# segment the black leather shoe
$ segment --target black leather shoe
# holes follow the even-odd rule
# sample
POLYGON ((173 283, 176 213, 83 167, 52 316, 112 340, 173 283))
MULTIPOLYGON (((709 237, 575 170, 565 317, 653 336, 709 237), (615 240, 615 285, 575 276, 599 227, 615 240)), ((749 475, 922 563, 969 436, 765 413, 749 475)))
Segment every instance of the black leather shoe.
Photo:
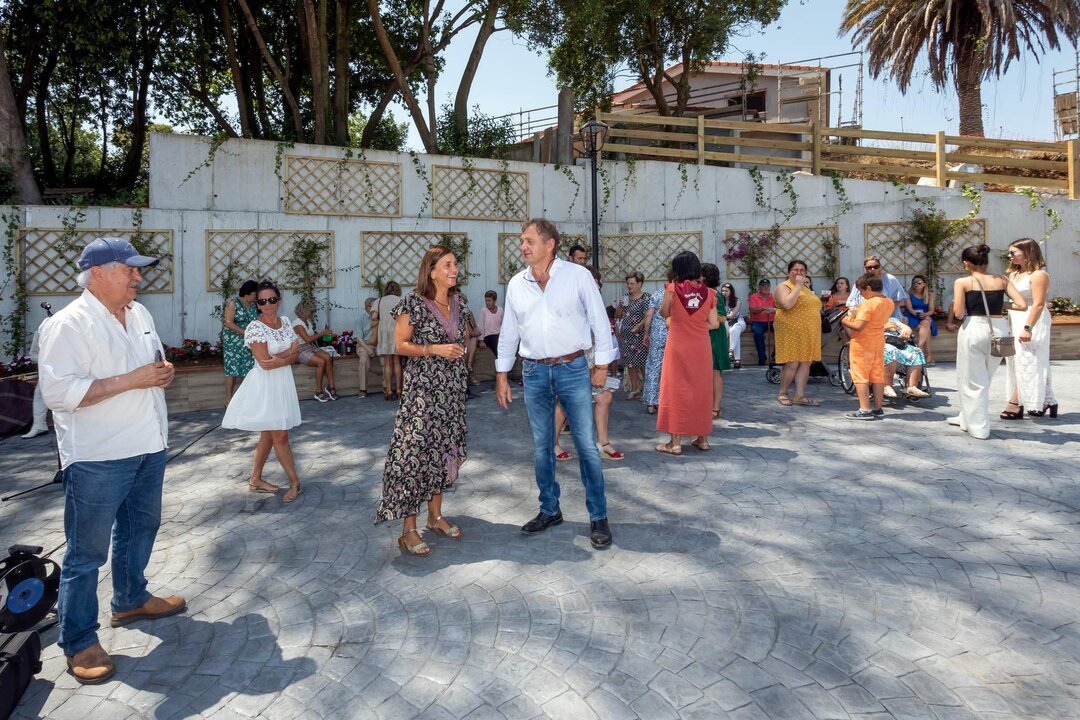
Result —
POLYGON ((543 512, 539 512, 537 516, 522 527, 521 532, 526 535, 532 535, 541 533, 550 527, 558 525, 563 522, 563 517, 560 510, 554 515, 549 515, 543 512))
POLYGON ((595 549, 600 549, 607 548, 612 543, 612 534, 609 527, 607 518, 591 522, 590 542, 595 549))

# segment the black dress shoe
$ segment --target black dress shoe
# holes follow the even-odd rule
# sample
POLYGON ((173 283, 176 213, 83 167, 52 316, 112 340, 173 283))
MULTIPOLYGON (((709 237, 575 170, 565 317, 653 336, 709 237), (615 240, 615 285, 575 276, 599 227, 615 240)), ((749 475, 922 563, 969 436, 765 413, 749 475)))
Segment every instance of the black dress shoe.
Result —
POLYGON ((602 520, 592 521, 591 525, 590 542, 595 549, 600 549, 607 548, 612 543, 612 534, 609 527, 607 519, 600 519, 602 520))
POLYGON ((532 535, 541 533, 550 527, 558 525, 563 522, 563 517, 560 510, 554 515, 549 515, 543 512, 539 512, 537 516, 522 527, 521 532, 526 535, 532 535))

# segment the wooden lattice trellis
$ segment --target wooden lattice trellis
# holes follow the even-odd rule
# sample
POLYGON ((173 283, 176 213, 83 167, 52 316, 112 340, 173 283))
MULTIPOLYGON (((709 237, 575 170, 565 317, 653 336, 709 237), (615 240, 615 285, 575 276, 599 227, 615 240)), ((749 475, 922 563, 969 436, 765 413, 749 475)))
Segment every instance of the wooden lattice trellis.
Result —
POLYGON ((628 273, 641 272, 647 281, 665 281, 670 268, 672 259, 678 252, 690 250, 700 257, 702 253, 703 235, 701 231, 676 231, 607 235, 601 236, 601 270, 604 281, 622 282, 628 273))
POLYGON ((501 170, 494 170, 436 165, 432 167, 432 214, 433 218, 479 220, 524 221, 528 218, 529 204, 529 173, 501 170))
POLYGON ((102 237, 119 237, 130 241, 138 234, 148 255, 161 258, 159 264, 142 270, 143 281, 139 293, 144 294, 165 294, 173 292, 173 232, 167 229, 142 229, 80 228, 70 231, 64 228, 26 228, 19 231, 20 262, 25 259, 25 282, 27 295, 54 295, 77 294, 81 292, 75 280, 79 271, 76 261, 84 246, 92 240, 102 237))
MULTIPOLYGON (((499 233, 498 237, 499 277, 499 284, 506 284, 523 266, 520 248, 520 233, 499 233)), ((564 257, 570 247, 576 244, 588 247, 587 238, 584 234, 559 234, 563 245, 557 250, 564 257)))
MULTIPOLYGON (((812 277, 824 277, 834 274, 837 266, 837 249, 838 228, 835 224, 814 226, 778 228, 776 239, 767 257, 762 260, 759 271, 761 278, 781 278, 787 276, 787 263, 797 258, 807 264, 807 273, 812 277)), ((726 244, 729 248, 739 235, 745 233, 760 235, 772 232, 772 228, 729 229, 726 234, 726 244)), ((727 273, 729 278, 747 278, 737 262, 727 262, 727 273)))
MULTIPOLYGON (((378 281, 385 283, 394 281, 404 286, 414 286, 422 258, 430 247, 437 244, 445 244, 459 248, 468 242, 468 234, 453 232, 408 232, 374 231, 361 233, 361 251, 362 283, 363 287, 375 287, 378 281)), ((466 277, 468 272, 468 257, 457 257, 460 272, 466 277)))
POLYGON ((268 279, 280 281, 285 271, 285 265, 297 241, 309 239, 319 242, 325 242, 327 247, 322 259, 322 264, 328 271, 328 279, 316 287, 325 288, 334 287, 335 281, 334 233, 330 231, 270 231, 238 230, 206 230, 206 253, 207 289, 211 292, 220 292, 220 280, 225 274, 230 263, 235 260, 237 273, 244 279, 268 279))
MULTIPOLYGON (((888 222, 886 223, 868 223, 864 225, 864 247, 866 255, 875 255, 879 257, 885 270, 895 275, 911 275, 926 272, 927 259, 925 249, 921 245, 900 242, 910 223, 906 222, 888 222)), ((956 274, 965 272, 959 256, 964 247, 986 243, 987 234, 986 219, 971 219, 964 224, 960 232, 948 245, 944 254, 944 263, 940 270, 940 274, 956 274)))
POLYGON ((284 208, 286 213, 345 216, 401 217, 401 164, 385 163, 343 158, 338 160, 323 158, 291 155, 285 157, 284 208))

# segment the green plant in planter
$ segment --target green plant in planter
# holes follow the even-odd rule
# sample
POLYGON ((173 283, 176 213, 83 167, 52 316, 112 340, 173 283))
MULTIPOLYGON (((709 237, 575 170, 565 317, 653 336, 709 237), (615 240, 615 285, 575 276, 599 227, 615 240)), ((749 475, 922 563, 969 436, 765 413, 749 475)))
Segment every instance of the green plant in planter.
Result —
POLYGON ((926 257, 925 273, 929 279, 929 283, 938 298, 944 298, 944 284, 940 274, 947 261, 946 254, 949 250, 954 239, 963 232, 968 222, 967 218, 956 221, 949 220, 944 211, 938 208, 931 202, 923 202, 910 211, 908 221, 896 244, 899 249, 905 250, 912 246, 922 248, 926 257))
POLYGON ((331 280, 332 269, 324 263, 324 257, 329 251, 329 241, 325 239, 316 239, 310 236, 294 235, 292 250, 285 263, 283 282, 285 286, 295 289, 300 295, 301 302, 308 301, 318 308, 325 304, 318 302, 315 296, 316 287, 331 280))
POLYGON ((1048 306, 1051 313, 1057 315, 1080 315, 1080 305, 1074 303, 1072 299, 1068 297, 1061 296, 1053 298, 1048 302, 1048 306))

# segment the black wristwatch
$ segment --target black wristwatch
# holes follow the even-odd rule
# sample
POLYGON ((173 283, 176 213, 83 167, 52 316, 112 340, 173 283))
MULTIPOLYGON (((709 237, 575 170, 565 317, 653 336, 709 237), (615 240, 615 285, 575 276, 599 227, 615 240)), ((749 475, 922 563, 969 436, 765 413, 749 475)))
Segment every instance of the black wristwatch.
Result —
POLYGON ((1024 325, 1023 328, 1024 331, 1032 332, 1032 326, 1030 325, 1024 325))

